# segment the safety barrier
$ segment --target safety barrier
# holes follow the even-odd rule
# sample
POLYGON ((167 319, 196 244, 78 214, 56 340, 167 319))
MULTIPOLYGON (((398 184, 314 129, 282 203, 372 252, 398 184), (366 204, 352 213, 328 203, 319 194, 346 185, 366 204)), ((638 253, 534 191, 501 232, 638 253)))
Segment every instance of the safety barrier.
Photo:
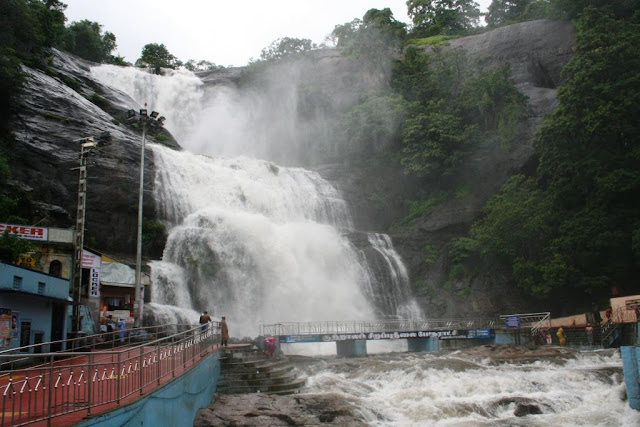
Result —
MULTIPOLYGON (((0 426, 18 426, 44 421, 55 422, 55 418, 83 411, 82 417, 115 408, 127 401, 155 388, 162 383, 190 368, 219 340, 220 333, 219 324, 215 323, 205 330, 198 326, 137 345, 126 345, 120 349, 29 354, 30 365, 24 367, 7 370, 0 373, 0 426)), ((5 367, 15 365, 16 360, 25 359, 25 355, 4 353, 0 354, 0 364, 5 367)))
POLYGON ((401 320, 394 319, 390 320, 362 321, 328 321, 306 322, 284 322, 272 324, 260 324, 260 334, 266 336, 318 334, 342 334, 380 332, 394 332, 428 330, 471 329, 482 328, 494 328, 501 325, 498 319, 407 319, 401 320))

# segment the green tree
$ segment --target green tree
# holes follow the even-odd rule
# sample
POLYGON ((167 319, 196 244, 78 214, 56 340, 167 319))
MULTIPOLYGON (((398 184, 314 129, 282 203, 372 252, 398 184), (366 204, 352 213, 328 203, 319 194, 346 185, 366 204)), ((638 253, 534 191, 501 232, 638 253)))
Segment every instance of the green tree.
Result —
POLYGON ((67 27, 62 47, 67 51, 88 60, 96 62, 110 62, 112 52, 116 47, 116 39, 115 35, 109 32, 102 33, 102 27, 99 23, 86 20, 73 23, 67 27))
POLYGON ((414 34, 417 36, 430 36, 440 34, 448 35, 463 34, 474 27, 479 22, 480 12, 478 3, 472 0, 407 0, 408 14, 411 18, 414 25, 414 34))
POLYGON ((260 59, 264 61, 280 60, 305 53, 317 48, 317 46, 309 39, 301 39, 285 37, 284 38, 275 40, 266 48, 261 51, 260 59))
POLYGON ((497 27, 501 25, 519 22, 522 18, 527 8, 534 0, 493 0, 489 6, 488 11, 484 18, 489 27, 497 27))
POLYGON ((205 60, 200 60, 198 61, 191 59, 184 63, 184 67, 189 70, 193 72, 200 71, 207 71, 219 69, 225 67, 219 66, 212 62, 205 60))
POLYGON ((13 263, 17 261, 20 255, 28 253, 35 249, 35 245, 28 240, 22 239, 12 235, 7 231, 0 235, 0 261, 7 263, 13 263))
POLYGON ((162 68, 174 69, 179 68, 183 63, 170 53, 164 44, 159 44, 151 43, 145 45, 142 50, 141 56, 135 63, 136 67, 145 68, 147 67, 152 68, 155 74, 162 74, 162 68))
POLYGON ((342 48, 347 55, 366 58, 371 60, 382 57, 383 61, 400 49, 406 36, 406 24, 396 20, 388 7, 384 9, 371 9, 366 12, 362 20, 356 19, 350 22, 335 27, 332 33, 332 37, 338 47, 342 48))

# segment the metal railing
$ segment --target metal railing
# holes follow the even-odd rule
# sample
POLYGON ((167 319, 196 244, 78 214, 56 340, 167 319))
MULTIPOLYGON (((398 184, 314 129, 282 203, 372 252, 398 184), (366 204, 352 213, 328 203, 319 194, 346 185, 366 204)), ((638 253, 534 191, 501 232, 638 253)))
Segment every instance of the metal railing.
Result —
POLYGON ((0 371, 8 369, 12 369, 22 363, 30 363, 32 354, 55 353, 86 351, 92 351, 99 348, 103 349, 108 348, 112 349, 145 341, 152 341, 158 338, 178 333, 193 328, 193 325, 183 324, 166 324, 164 325, 127 329, 123 331, 119 330, 108 332, 90 335, 29 345, 0 351, 0 358, 5 355, 12 354, 21 354, 23 357, 4 362, 0 359, 0 371), (56 348, 60 348, 60 350, 52 350, 56 348))
MULTIPOLYGON (((163 381, 180 374, 196 364, 205 352, 219 341, 220 333, 219 323, 215 322, 203 331, 199 325, 187 330, 171 334, 137 345, 127 345, 120 349, 47 353, 29 355, 31 365, 2 372, 0 376, 0 426, 18 426, 39 422, 56 423, 55 417, 81 412, 79 419, 104 410, 114 409, 126 401, 153 389, 163 381)), ((15 360, 26 357, 22 354, 10 354, 3 352, 0 356, 0 361, 3 366, 15 365, 15 360)))
POLYGON ((264 336, 328 334, 333 334, 383 332, 395 332, 429 330, 441 330, 487 328, 495 328, 500 324, 498 319, 405 319, 400 320, 354 321, 327 321, 305 322, 283 322, 272 324, 260 324, 260 334, 264 336))
POLYGON ((622 307, 618 307, 612 314, 605 324, 601 328, 601 341, 604 346, 605 342, 607 346, 611 345, 614 339, 610 339, 613 335, 620 327, 624 320, 624 315, 622 307))

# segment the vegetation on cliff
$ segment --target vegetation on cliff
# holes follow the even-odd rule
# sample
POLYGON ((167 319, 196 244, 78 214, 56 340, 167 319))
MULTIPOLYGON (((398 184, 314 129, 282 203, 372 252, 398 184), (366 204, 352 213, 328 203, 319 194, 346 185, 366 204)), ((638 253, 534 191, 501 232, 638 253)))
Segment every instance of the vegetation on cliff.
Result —
POLYGON ((512 177, 498 194, 489 201, 480 220, 475 223, 468 238, 457 239, 452 248, 458 259, 464 253, 510 265, 516 284, 536 296, 559 298, 573 294, 577 300, 606 298, 614 285, 629 291, 636 290, 640 264, 640 150, 637 141, 640 130, 638 118, 640 111, 637 95, 640 91, 640 27, 637 14, 638 2, 628 2, 630 9, 618 8, 615 2, 599 9, 590 7, 576 12, 579 35, 576 55, 564 70, 568 80, 558 93, 560 105, 547 119, 537 137, 535 149, 539 163, 536 173, 531 176, 519 175, 512 177))

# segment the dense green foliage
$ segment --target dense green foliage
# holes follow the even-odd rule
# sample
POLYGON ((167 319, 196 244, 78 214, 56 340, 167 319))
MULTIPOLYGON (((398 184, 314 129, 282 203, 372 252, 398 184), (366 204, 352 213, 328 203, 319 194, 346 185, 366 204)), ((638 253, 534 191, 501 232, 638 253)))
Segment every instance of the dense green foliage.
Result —
POLYGON ((190 59, 183 64, 185 68, 189 70, 194 72, 199 71, 209 71, 224 68, 223 66, 219 66, 212 62, 204 60, 200 60, 196 61, 197 60, 190 59))
POLYGON ((464 34, 477 25, 480 17, 479 5, 473 0, 407 0, 408 14, 412 19, 414 26, 413 32, 416 37, 425 37, 440 34, 451 35, 460 34, 464 34))
POLYGON ((470 77, 470 67, 463 53, 457 50, 445 52, 435 47, 430 55, 418 55, 414 49, 409 48, 404 61, 397 65, 394 76, 394 86, 410 104, 411 113, 401 127, 402 151, 402 162, 407 172, 423 175, 438 173, 451 174, 471 152, 490 142, 498 141, 507 146, 514 136, 524 103, 524 98, 515 88, 510 78, 510 68, 506 66, 486 71, 475 77, 470 77))
POLYGON ((396 20, 389 8, 381 9, 371 9, 366 12, 362 20, 358 19, 335 27, 331 36, 337 47, 341 48, 344 53, 351 56, 365 59, 372 63, 386 62, 389 57, 399 51, 406 36, 406 24, 396 20))
POLYGON ((265 61, 280 60, 305 53, 317 48, 317 46, 309 39, 301 39, 285 37, 273 41, 270 45, 261 51, 260 60, 265 61))
POLYGON ((62 49, 88 60, 101 63, 114 63, 119 65, 123 65, 124 59, 120 57, 116 57, 111 54, 116 47, 116 38, 114 34, 110 32, 102 33, 102 26, 98 23, 85 20, 71 24, 66 28, 61 45, 62 49))
POLYGON ((29 253, 35 249, 36 247, 33 242, 11 235, 7 230, 4 233, 0 235, 0 261, 7 263, 13 263, 17 261, 20 255, 29 253))
POLYGON ((170 53, 164 44, 149 43, 144 46, 141 53, 141 57, 136 62, 134 66, 144 68, 151 68, 155 74, 162 75, 162 68, 174 69, 178 68, 183 64, 174 55, 170 53))
POLYGON ((568 79, 557 95, 561 104, 547 119, 537 137, 535 149, 539 160, 537 174, 532 177, 517 176, 508 181, 500 192, 486 204, 483 218, 475 223, 468 238, 459 239, 452 245, 452 252, 460 261, 467 257, 479 256, 510 266, 516 285, 536 296, 562 298, 569 295, 577 296, 575 300, 606 297, 612 285, 629 290, 636 288, 640 265, 640 149, 637 138, 640 132, 640 105, 637 96, 640 92, 640 27, 636 2, 624 2, 629 8, 619 7, 621 2, 609 2, 601 8, 571 9, 568 13, 578 16, 579 35, 576 54, 564 71, 568 79))

